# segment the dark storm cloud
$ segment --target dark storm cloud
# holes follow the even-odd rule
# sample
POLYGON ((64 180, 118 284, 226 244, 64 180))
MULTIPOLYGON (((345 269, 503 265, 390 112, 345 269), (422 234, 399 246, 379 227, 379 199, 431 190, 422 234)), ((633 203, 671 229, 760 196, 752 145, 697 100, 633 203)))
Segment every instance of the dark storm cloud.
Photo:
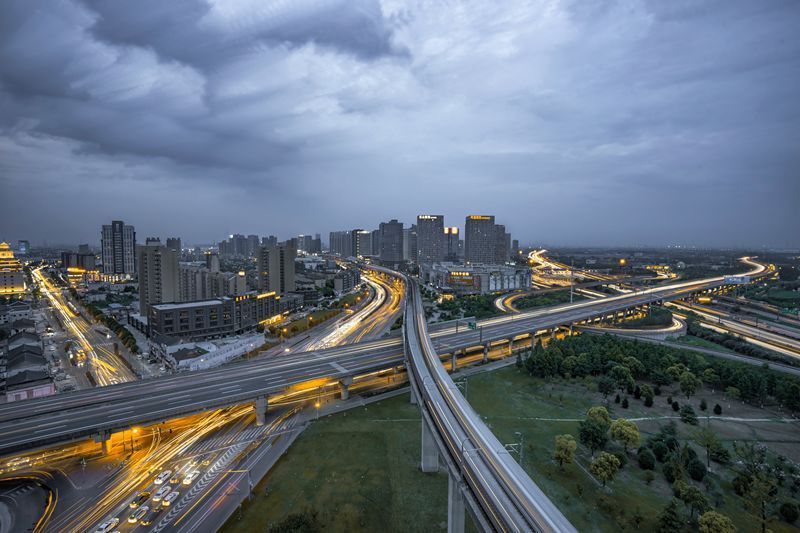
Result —
POLYGON ((62 0, 48 3, 10 0, 0 3, 0 182, 4 198, 34 197, 36 206, 3 203, 0 239, 96 241, 99 223, 118 217, 137 225, 141 234, 180 234, 188 241, 214 240, 229 232, 292 233, 372 226, 396 216, 410 222, 418 212, 443 212, 449 224, 461 224, 467 212, 493 213, 521 240, 588 244, 665 243, 797 246, 800 222, 797 137, 800 120, 800 44, 796 34, 800 5, 790 1, 580 1, 512 0, 498 4, 482 1, 309 0, 161 1, 62 0))

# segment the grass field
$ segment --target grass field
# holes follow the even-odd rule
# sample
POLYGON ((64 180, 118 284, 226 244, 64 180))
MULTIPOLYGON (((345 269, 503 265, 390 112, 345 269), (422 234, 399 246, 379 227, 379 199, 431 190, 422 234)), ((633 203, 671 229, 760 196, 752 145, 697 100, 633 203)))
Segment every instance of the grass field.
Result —
POLYGON ((447 477, 445 473, 425 474, 419 470, 421 421, 418 408, 410 404, 407 395, 401 396, 321 419, 300 435, 288 452, 254 491, 257 495, 245 510, 241 521, 232 518, 222 531, 231 532, 266 531, 269 524, 277 522, 289 514, 315 510, 326 531, 446 531, 447 507, 447 477))
POLYGON ((287 331, 285 336, 290 337, 306 331, 311 327, 316 326, 336 316, 341 313, 341 309, 334 309, 330 310, 320 310, 311 312, 307 316, 283 325, 279 327, 287 331))
MULTIPOLYGON (((602 396, 596 392, 593 382, 556 380, 544 382, 510 367, 493 373, 481 374, 469 378, 468 394, 470 403, 484 418, 502 443, 518 442, 517 431, 522 434, 524 441, 523 465, 537 484, 554 500, 579 531, 605 531, 633 530, 636 516, 641 519, 638 529, 642 531, 654 531, 658 516, 671 495, 670 487, 657 467, 655 479, 648 487, 644 480, 644 471, 637 466, 634 452, 629 454, 629 462, 605 491, 587 472, 591 458, 588 451, 579 445, 576 464, 566 465, 562 472, 552 459, 554 436, 570 432, 578 441, 578 420, 582 420, 589 407, 603 404, 602 396)), ((781 453, 795 461, 800 460, 800 426, 782 422, 737 422, 729 420, 711 420, 710 425, 728 446, 735 440, 757 439, 766 443, 774 453, 781 453)), ((682 404, 686 398, 666 389, 651 408, 644 407, 642 402, 631 397, 629 409, 623 409, 611 400, 609 409, 613 418, 622 417, 636 420, 644 441, 648 435, 658 432, 660 426, 676 416, 665 400, 669 393, 682 404)), ((755 520, 742 509, 742 501, 730 489, 731 473, 712 462, 712 469, 716 469, 726 499, 718 510, 730 517, 742 531, 755 530, 755 520)), ((733 405, 717 393, 703 391, 689 401, 704 424, 703 414, 698 407, 701 398, 706 398, 710 409, 717 402, 723 407, 723 418, 733 411, 738 418, 778 418, 779 414, 771 413, 737 402, 733 405)), ((696 427, 678 422, 680 439, 689 440, 696 427)), ((774 531, 797 531, 784 523, 774 519, 769 525, 774 531)), ((704 458, 706 453, 697 447, 700 457, 704 458)))
POLYGON ((690 335, 685 335, 676 339, 676 342, 692 346, 711 349, 729 353, 737 353, 732 350, 711 341, 690 335))

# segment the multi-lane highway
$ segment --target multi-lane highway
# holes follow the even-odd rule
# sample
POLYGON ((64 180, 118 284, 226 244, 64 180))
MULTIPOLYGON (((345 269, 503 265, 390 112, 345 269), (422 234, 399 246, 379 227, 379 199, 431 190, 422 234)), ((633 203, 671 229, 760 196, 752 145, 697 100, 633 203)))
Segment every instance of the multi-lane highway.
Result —
MULTIPOLYGON (((278 393, 292 387, 312 387, 349 377, 391 370, 402 365, 402 340, 393 338, 273 359, 246 361, 211 370, 122 384, 107 388, 63 394, 55 397, 32 400, 9 406, 0 406, 0 453, 6 454, 32 447, 83 438, 103 432, 113 432, 138 424, 158 421, 205 410, 252 401, 257 397, 278 393)), ((435 349, 441 354, 528 334, 655 301, 680 298, 694 292, 720 286, 724 280, 720 277, 672 284, 625 294, 489 319, 481 322, 478 330, 455 331, 456 325, 433 332, 435 349)), ((764 271, 764 266, 753 263, 752 275, 764 271)))

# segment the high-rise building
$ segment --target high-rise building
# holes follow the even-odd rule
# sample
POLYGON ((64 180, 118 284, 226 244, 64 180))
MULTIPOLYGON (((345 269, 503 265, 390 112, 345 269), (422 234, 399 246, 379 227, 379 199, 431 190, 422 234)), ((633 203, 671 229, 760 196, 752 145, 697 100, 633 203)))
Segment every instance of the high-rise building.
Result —
POLYGON ((497 232, 494 221, 494 216, 478 215, 470 215, 466 217, 465 228, 465 262, 469 264, 490 264, 494 263, 497 250, 496 251, 497 232))
POLYGON ((246 256, 254 256, 257 252, 260 245, 260 236, 253 234, 247 236, 246 251, 246 256))
POLYGON ((519 240, 515 239, 512 240, 511 251, 511 256, 512 260, 515 260, 519 254, 520 253, 519 240))
POLYGON ((80 244, 78 249, 78 253, 84 255, 86 255, 92 253, 89 244, 80 244))
POLYGON ((81 270, 89 272, 96 270, 95 259, 95 254, 85 254, 70 252, 62 252, 61 254, 62 268, 68 270, 81 270))
POLYGON ((207 251, 205 254, 206 268, 211 272, 220 272, 220 266, 219 255, 215 252, 211 251, 207 251))
POLYGON ((278 244, 278 240, 276 236, 272 235, 268 235, 270 236, 262 237, 261 240, 261 246, 268 247, 276 246, 278 244))
POLYGON ((296 249, 291 242, 282 243, 272 247, 261 247, 257 255, 258 283, 259 290, 266 291, 273 291, 280 294, 295 291, 295 273, 294 264, 296 256, 296 249))
POLYGON ((157 238, 148 238, 145 245, 137 246, 137 259, 139 267, 139 288, 140 312, 141 316, 147 316, 149 306, 154 304, 180 302, 179 271, 178 253, 164 245, 157 238))
POLYGON ((125 225, 123 221, 112 221, 111 225, 102 225, 102 248, 103 273, 113 275, 131 275, 136 273, 136 241, 135 230, 132 225, 125 225))
POLYGON ((444 242, 444 260, 450 262, 457 262, 459 259, 459 227, 445 227, 443 232, 444 242))
POLYGON ((19 254, 26 254, 30 252, 31 246, 29 241, 27 240, 19 240, 18 243, 17 250, 19 254))
POLYGON ((403 229, 403 261, 416 262, 419 254, 418 247, 418 239, 417 226, 413 225, 409 228, 403 229))
POLYGON ((351 231, 335 231, 330 233, 329 238, 329 243, 330 253, 338 255, 342 257, 348 257, 353 255, 351 231))
POLYGON ((358 257, 373 256, 371 231, 361 229, 354 229, 349 233, 351 234, 352 250, 353 250, 352 255, 358 257))
POLYGON ((393 219, 388 222, 383 222, 379 224, 380 244, 380 259, 382 262, 395 264, 403 261, 403 223, 393 219))
POLYGON ((441 215, 418 215, 416 233, 417 237, 418 257, 419 263, 426 263, 441 262, 444 258, 445 254, 444 247, 444 217, 441 215))
POLYGON ((508 260, 510 249, 510 234, 505 233, 505 225, 495 225, 495 252, 494 263, 501 264, 508 260))
POLYGON ((25 278, 21 263, 15 256, 8 243, 0 243, 0 296, 7 297, 20 296, 24 294, 26 289, 25 278))
POLYGON ((244 272, 237 273, 213 271, 201 264, 179 264, 179 286, 180 296, 179 301, 188 302, 226 296, 233 297, 246 294, 247 290, 246 278, 244 272))
POLYGON ((380 230, 376 229, 371 232, 371 236, 372 254, 374 256, 380 256, 381 243, 380 234, 380 230))
POLYGON ((168 237, 166 240, 166 247, 172 250, 177 252, 180 257, 182 248, 181 239, 179 238, 172 238, 168 237))

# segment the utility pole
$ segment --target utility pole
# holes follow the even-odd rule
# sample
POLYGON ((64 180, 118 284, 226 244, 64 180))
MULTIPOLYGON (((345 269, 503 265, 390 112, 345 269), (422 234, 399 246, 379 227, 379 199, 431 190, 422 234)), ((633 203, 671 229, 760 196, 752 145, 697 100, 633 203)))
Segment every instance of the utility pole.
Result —
POLYGON ((571 258, 570 269, 570 303, 573 303, 573 296, 574 274, 574 258, 571 258))

